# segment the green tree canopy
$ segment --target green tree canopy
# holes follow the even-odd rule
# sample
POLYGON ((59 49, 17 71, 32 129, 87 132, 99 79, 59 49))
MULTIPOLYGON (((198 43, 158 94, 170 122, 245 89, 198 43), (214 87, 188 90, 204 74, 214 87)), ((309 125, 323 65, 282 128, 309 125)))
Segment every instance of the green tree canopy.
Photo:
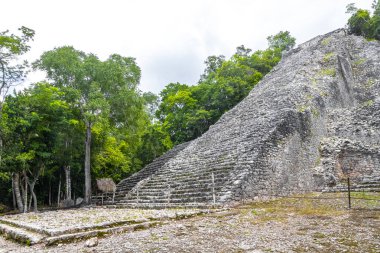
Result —
POLYGON ((90 167, 91 159, 91 147, 93 130, 96 125, 101 125, 100 129, 114 128, 126 135, 125 130, 130 135, 135 134, 138 128, 140 115, 144 114, 143 105, 143 101, 137 89, 141 74, 140 69, 135 62, 134 58, 120 56, 116 54, 112 55, 104 62, 100 60, 93 54, 87 54, 74 48, 69 46, 65 46, 44 53, 39 60, 34 63, 35 68, 46 71, 48 77, 54 85, 70 91, 81 113, 81 119, 85 125, 86 131, 84 172, 85 170, 85 202, 89 204, 91 195, 91 171, 90 167))
POLYGON ((369 39, 375 39, 380 40, 380 2, 374 1, 372 6, 373 10, 372 16, 369 10, 360 9, 356 8, 354 4, 348 4, 346 13, 352 14, 347 23, 349 33, 365 37, 369 39))

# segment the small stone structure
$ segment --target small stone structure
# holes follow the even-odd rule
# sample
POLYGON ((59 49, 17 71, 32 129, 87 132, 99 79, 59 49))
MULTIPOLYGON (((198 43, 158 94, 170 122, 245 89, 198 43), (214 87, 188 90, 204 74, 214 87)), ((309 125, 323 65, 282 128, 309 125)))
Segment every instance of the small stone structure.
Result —
POLYGON ((347 35, 343 28, 313 39, 284 54, 281 61, 250 93, 245 99, 221 117, 219 121, 200 137, 190 143, 151 172, 148 166, 139 173, 146 173, 140 184, 133 183, 122 191, 127 179, 119 184, 117 191, 124 193, 117 201, 119 205, 145 207, 191 206, 225 204, 237 201, 276 196, 320 190, 339 190, 344 186, 347 177, 353 178, 354 188, 369 189, 380 189, 380 43, 376 41, 368 41, 361 37, 347 35))

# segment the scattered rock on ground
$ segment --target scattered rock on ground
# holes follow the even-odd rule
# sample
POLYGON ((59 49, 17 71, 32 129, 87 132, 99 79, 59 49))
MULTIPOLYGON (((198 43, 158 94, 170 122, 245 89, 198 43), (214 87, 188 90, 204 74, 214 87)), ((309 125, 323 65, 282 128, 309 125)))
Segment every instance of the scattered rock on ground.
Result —
POLYGON ((98 238, 96 237, 89 239, 85 242, 85 246, 88 247, 94 247, 98 245, 98 238))

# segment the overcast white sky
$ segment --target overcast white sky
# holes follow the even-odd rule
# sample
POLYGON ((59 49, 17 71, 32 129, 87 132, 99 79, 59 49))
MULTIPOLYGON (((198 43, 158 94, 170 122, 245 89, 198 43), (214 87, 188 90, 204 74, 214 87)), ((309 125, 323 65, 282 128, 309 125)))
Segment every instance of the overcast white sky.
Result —
MULTIPOLYGON (((9 29, 14 33, 19 26, 26 26, 35 30, 36 34, 31 50, 27 57, 31 61, 35 60, 44 52, 63 45, 71 45, 80 50, 93 53, 104 59, 113 53, 134 57, 142 70, 140 90, 158 92, 169 82, 178 82, 195 85, 204 69, 203 63, 207 56, 222 54, 229 57, 234 53, 236 47, 243 44, 254 50, 267 48, 266 37, 275 34, 281 30, 288 30, 297 40, 297 44, 304 42, 316 36, 345 26, 348 16, 345 12, 345 6, 353 1, 359 7, 367 9, 371 6, 372 0, 111 0, 105 1, 91 0, 3 0, 1 4, 0 31, 9 29)), ((34 82, 44 78, 39 74, 32 74, 29 79, 34 82)))

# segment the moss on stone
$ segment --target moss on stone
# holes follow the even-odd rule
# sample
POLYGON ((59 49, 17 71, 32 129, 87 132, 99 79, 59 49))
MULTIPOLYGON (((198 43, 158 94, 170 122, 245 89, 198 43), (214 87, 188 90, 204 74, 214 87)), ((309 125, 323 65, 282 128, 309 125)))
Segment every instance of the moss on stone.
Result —
POLYGON ((357 66, 361 65, 367 61, 367 59, 365 58, 361 58, 359 59, 355 61, 354 60, 354 65, 357 66))
POLYGON ((334 68, 324 68, 326 69, 321 69, 318 74, 318 76, 322 77, 324 76, 328 76, 335 77, 336 75, 336 69, 334 68))
POLYGON ((374 103, 374 101, 372 100, 368 100, 364 102, 360 105, 363 107, 369 107, 373 105, 374 103))
POLYGON ((365 84, 364 83, 365 88, 369 89, 370 88, 374 86, 375 82, 372 78, 369 78, 365 84))
POLYGON ((331 53, 328 53, 323 56, 323 62, 327 63, 328 62, 332 59, 333 56, 334 58, 335 54, 334 52, 329 52, 331 53))
POLYGON ((333 38, 330 37, 323 39, 321 43, 323 46, 328 46, 330 43, 332 39, 333 38))

